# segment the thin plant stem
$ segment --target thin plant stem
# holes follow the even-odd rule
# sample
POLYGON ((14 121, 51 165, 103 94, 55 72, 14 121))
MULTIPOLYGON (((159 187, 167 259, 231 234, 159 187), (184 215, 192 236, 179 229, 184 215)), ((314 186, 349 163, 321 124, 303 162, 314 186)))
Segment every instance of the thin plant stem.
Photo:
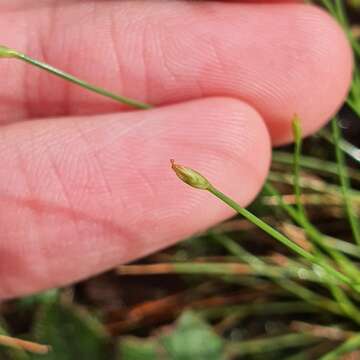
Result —
POLYGON ((321 357, 319 360, 337 360, 341 358, 344 354, 350 353, 359 349, 360 349, 360 335, 356 335, 344 342, 338 347, 334 350, 321 357))
MULTIPOLYGON (((334 176, 338 176, 338 169, 336 164, 332 162, 309 156, 302 155, 301 159, 299 159, 299 164, 303 167, 317 172, 334 176)), ((282 151, 277 150, 273 152, 273 161, 276 163, 292 166, 293 164, 293 155, 282 151)), ((348 169, 349 176, 356 181, 360 181, 360 172, 353 169, 348 169)))
POLYGON ((358 293, 360 290, 358 284, 353 282, 349 277, 338 271, 326 262, 318 258, 298 245, 287 237, 269 225, 249 211, 239 205, 239 204, 216 188, 201 174, 193 169, 176 164, 174 160, 171 160, 172 168, 178 177, 184 182, 193 187, 208 191, 255 225, 279 242, 297 254, 310 262, 310 263, 318 265, 324 271, 324 275, 330 276, 351 287, 358 293))
MULTIPOLYGON (((226 195, 217 189, 215 187, 211 186, 208 191, 232 208, 241 215, 261 229, 275 239, 290 249, 298 255, 304 258, 309 261, 317 263, 317 259, 310 253, 298 245, 281 233, 269 225, 246 209, 242 207, 237 203, 226 195)), ((338 278, 338 275, 334 276, 338 278)))
POLYGON ((332 294, 343 313, 358 324, 360 324, 360 314, 358 309, 352 302, 343 290, 339 287, 333 284, 329 284, 328 286, 332 294))
POLYGON ((353 209, 351 199, 348 193, 348 189, 350 188, 350 184, 346 169, 344 155, 339 146, 339 139, 341 138, 341 134, 336 117, 332 121, 332 131, 334 140, 335 150, 338 168, 338 173, 342 190, 344 203, 347 214, 352 231, 356 243, 360 246, 360 226, 358 218, 353 209))
POLYGON ((252 315, 273 315, 277 314, 282 315, 298 313, 313 313, 319 311, 311 305, 306 302, 302 301, 294 301, 286 302, 283 301, 279 302, 268 302, 264 303, 262 302, 248 303, 241 305, 227 305, 218 306, 211 308, 200 309, 196 311, 202 316, 210 320, 214 320, 225 317, 229 315, 245 316, 252 315))
POLYGON ((287 204, 283 201, 281 196, 274 187, 269 184, 265 184, 265 189, 277 199, 279 206, 281 206, 294 221, 304 228, 306 233, 313 241, 316 244, 326 251, 344 270, 348 274, 356 281, 359 277, 360 272, 356 266, 345 256, 335 248, 329 247, 326 241, 327 237, 322 234, 308 221, 307 217, 299 216, 298 212, 291 206, 287 204))
MULTIPOLYGON (((271 278, 275 284, 298 297, 315 306, 338 315, 342 314, 341 310, 336 303, 324 297, 317 294, 305 287, 289 279, 279 279, 273 276, 271 272, 267 276, 271 278)), ((267 264, 259 258, 248 252, 232 239, 226 235, 212 234, 213 238, 223 246, 231 253, 251 266, 256 271, 263 272, 267 268, 267 264)))
POLYGON ((298 245, 281 233, 257 217, 246 209, 241 207, 240 205, 217 189, 215 187, 211 186, 208 191, 221 200, 236 211, 241 215, 261 229, 275 239, 287 247, 300 256, 312 263, 318 265, 325 270, 327 274, 332 276, 342 282, 352 287, 354 286, 353 282, 346 276, 336 270, 328 264, 318 258, 298 245))
POLYGON ((300 176, 300 162, 302 147, 302 132, 300 124, 300 119, 296 116, 295 116, 292 123, 294 142, 295 146, 294 155, 294 163, 293 167, 294 181, 294 189, 297 209, 300 217, 304 219, 307 218, 306 214, 305 209, 302 203, 301 197, 300 176))
POLYGON ((335 0, 335 9, 338 19, 341 24, 343 28, 348 29, 349 27, 349 25, 346 17, 345 12, 343 5, 343 0, 335 0))
POLYGON ((262 339, 248 340, 243 341, 239 342, 228 342, 225 347, 225 352, 228 356, 232 357, 237 356, 243 356, 249 354, 257 354, 262 353, 271 352, 297 347, 302 347, 317 343, 322 340, 309 334, 294 333, 292 334, 287 334, 274 337, 270 337, 262 339))
MULTIPOLYGON (((301 198, 302 192, 299 184, 300 172, 299 160, 301 156, 302 140, 302 135, 299 117, 295 116, 292 125, 295 145, 294 158, 294 187, 297 207, 299 216, 304 225, 304 229, 315 241, 319 245, 327 251, 349 274, 355 278, 358 278, 359 274, 357 269, 345 256, 333 249, 328 247, 328 246, 323 240, 322 236, 317 232, 309 231, 309 224, 311 224, 307 216, 306 211, 302 203, 301 198), (317 236, 311 236, 313 233, 317 236)), ((346 315, 360 324, 360 313, 347 296, 345 292, 339 287, 333 284, 328 284, 329 289, 344 313, 346 315)), ((324 261, 327 259, 315 247, 316 256, 324 261)))
MULTIPOLYGON (((342 199, 342 190, 340 186, 332 184, 327 183, 321 180, 305 177, 300 177, 299 184, 302 189, 306 189, 311 190, 317 194, 321 196, 325 196, 330 195, 342 199)), ((291 174, 287 174, 275 171, 271 171, 268 176, 268 180, 279 183, 286 184, 294 186, 294 176, 291 174)), ((360 191, 353 189, 349 189, 348 193, 354 203, 360 204, 360 191)))
POLYGON ((301 279, 317 283, 323 283, 323 279, 319 277, 313 272, 300 265, 293 263, 292 266, 283 267, 270 265, 262 261, 253 266, 231 262, 220 263, 222 262, 181 262, 163 263, 140 265, 122 265, 117 268, 117 273, 121 275, 140 275, 167 274, 171 273, 182 274, 188 274, 192 275, 197 274, 221 276, 224 275, 236 276, 241 275, 254 275, 278 279, 291 278, 299 279, 299 272, 301 272, 301 279))
POLYGON ((334 5, 331 1, 332 0, 322 0, 323 5, 328 9, 328 11, 334 15, 336 14, 335 6, 334 5))
MULTIPOLYGON (((338 145, 342 151, 354 160, 360 163, 360 149, 345 139, 344 138, 340 138, 338 142, 338 145)), ((319 132, 320 136, 327 141, 333 145, 335 145, 334 139, 331 133, 330 133, 325 129, 324 129, 319 132)))
POLYGON ((32 58, 27 55, 12 49, 2 46, 0 46, 0 58, 12 58, 17 59, 30 64, 63 79, 71 82, 90 91, 111 99, 120 103, 130 106, 134 108, 143 109, 150 109, 151 105, 146 104, 142 102, 123 96, 115 94, 107 90, 82 80, 70 74, 56 68, 50 65, 40 61, 32 58))

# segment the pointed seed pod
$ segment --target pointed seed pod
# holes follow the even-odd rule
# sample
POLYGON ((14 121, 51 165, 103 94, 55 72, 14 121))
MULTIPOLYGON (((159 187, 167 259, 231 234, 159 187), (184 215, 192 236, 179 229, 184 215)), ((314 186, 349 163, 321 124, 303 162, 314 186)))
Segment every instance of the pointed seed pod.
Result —
POLYGON ((191 186, 198 189, 209 190, 211 187, 211 185, 207 179, 202 175, 196 171, 190 168, 186 167, 176 164, 174 160, 170 160, 172 168, 176 174, 182 181, 191 186))
POLYGON ((0 58, 13 58, 17 56, 17 52, 11 49, 4 46, 0 45, 0 58))

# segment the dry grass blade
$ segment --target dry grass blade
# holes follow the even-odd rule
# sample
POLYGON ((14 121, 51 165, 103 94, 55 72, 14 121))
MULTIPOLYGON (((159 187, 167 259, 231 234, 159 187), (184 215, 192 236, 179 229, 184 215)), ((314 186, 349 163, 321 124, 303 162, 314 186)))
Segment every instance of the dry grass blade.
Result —
POLYGON ((51 347, 49 346, 36 343, 12 337, 0 335, 0 345, 4 345, 5 346, 24 350, 32 353, 39 354, 47 354, 51 349, 51 347))

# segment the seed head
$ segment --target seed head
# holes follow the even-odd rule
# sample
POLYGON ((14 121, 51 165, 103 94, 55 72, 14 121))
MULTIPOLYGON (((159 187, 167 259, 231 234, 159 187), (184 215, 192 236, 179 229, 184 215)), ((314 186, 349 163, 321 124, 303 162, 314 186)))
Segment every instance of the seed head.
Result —
POLYGON ((198 172, 190 168, 186 167, 176 164, 174 160, 170 160, 172 168, 176 174, 182 181, 191 186, 198 189, 208 190, 211 188, 211 184, 209 182, 205 177, 198 172))
POLYGON ((11 58, 16 56, 17 55, 16 51, 15 51, 4 46, 0 45, 0 58, 11 58))
POLYGON ((302 136, 301 121, 301 120, 297 114, 296 113, 293 117, 292 122, 292 133, 293 131, 294 140, 300 140, 302 136))

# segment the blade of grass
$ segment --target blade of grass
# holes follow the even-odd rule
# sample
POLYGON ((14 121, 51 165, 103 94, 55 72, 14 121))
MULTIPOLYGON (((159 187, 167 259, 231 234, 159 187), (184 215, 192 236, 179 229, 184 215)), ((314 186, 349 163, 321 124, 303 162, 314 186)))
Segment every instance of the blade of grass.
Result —
MULTIPOLYGON (((301 159, 299 159, 299 164, 303 167, 308 169, 313 170, 319 173, 331 175, 338 176, 338 169, 336 164, 332 162, 309 156, 302 155, 301 159)), ((277 150, 273 152, 273 161, 276 163, 292 166, 293 164, 293 155, 286 152, 281 151, 277 150)), ((360 181, 360 172, 353 169, 348 169, 349 176, 356 181, 360 181)))
POLYGON ((336 14, 336 11, 335 6, 332 2, 331 0, 322 0, 323 5, 328 9, 328 11, 334 15, 336 14))
MULTIPOLYGON (((345 139, 341 138, 339 138, 338 145, 342 151, 354 160, 358 162, 360 162, 360 149, 345 139)), ((323 130, 319 132, 319 135, 333 145, 335 145, 334 139, 331 133, 330 133, 325 129, 323 129, 323 130)), ((360 88, 360 83, 359 86, 360 88)))
POLYGON ((337 360, 343 357, 341 356, 354 351, 360 349, 360 335, 355 335, 357 336, 352 337, 339 346, 339 347, 320 358, 319 360, 337 360))
MULTIPOLYGON (((275 284, 298 297, 315 306, 339 315, 342 313, 341 310, 336 303, 324 297, 319 295, 307 288, 289 279, 282 279, 280 280, 273 277, 272 278, 275 284)), ((214 239, 220 244, 226 248, 229 252, 248 264, 256 271, 263 271, 267 264, 257 257, 248 252, 231 238, 225 235, 213 234, 214 239)), ((271 277, 271 273, 267 276, 271 277)))
MULTIPOLYGON (((359 118, 360 116, 360 73, 359 69, 355 63, 355 66, 352 85, 350 93, 346 101, 349 106, 355 113, 359 118)), ((359 58, 360 54, 358 54, 359 58)))
POLYGON ((347 316, 358 324, 360 324, 360 314, 358 309, 349 298, 343 290, 339 287, 334 285, 335 284, 331 284, 330 283, 329 288, 336 302, 342 310, 345 316, 346 315, 347 316))
MULTIPOLYGON (((326 195, 330 195, 338 199, 342 199, 342 190, 340 186, 328 183, 319 179, 312 178, 305 176, 301 176, 299 179, 299 184, 302 189, 311 190, 312 192, 321 196, 326 195)), ((273 182, 290 185, 294 186, 294 176, 291 174, 284 173, 273 171, 271 171, 267 179, 273 182)), ((360 191, 350 188, 348 193, 354 203, 360 204, 360 191)))
POLYGON ((257 266, 256 270, 246 264, 232 263, 202 262, 174 262, 172 263, 166 263, 139 265, 122 265, 117 268, 117 273, 120 275, 140 275, 167 274, 171 273, 182 274, 188 274, 192 275, 196 274, 211 275, 228 275, 232 276, 245 275, 253 275, 274 278, 294 278, 299 279, 299 272, 301 272, 301 279, 318 283, 323 281, 316 274, 302 266, 295 266, 295 263, 288 267, 272 266, 265 263, 257 266))
POLYGON ((280 207, 299 225, 302 226, 306 233, 312 241, 329 254, 342 268, 347 274, 357 282, 359 275, 359 271, 357 267, 345 256, 341 253, 335 248, 330 247, 327 243, 328 237, 322 234, 309 222, 307 218, 303 216, 299 216, 298 212, 291 206, 287 204, 283 201, 281 196, 276 189, 268 183, 265 186, 265 190, 276 198, 280 207))
POLYGON ((302 347, 316 343, 320 342, 322 340, 312 335, 306 334, 292 333, 294 334, 287 334, 274 337, 270 337, 262 339, 257 339, 238 342, 228 342, 225 347, 225 353, 230 357, 238 356, 242 356, 252 354, 266 353, 297 347, 302 347))
POLYGON ((339 21, 343 28, 348 29, 349 29, 349 25, 345 11, 343 5, 343 0, 339 1, 340 0, 335 0, 335 6, 334 4, 335 10, 335 12, 339 21))
POLYGON ((211 308, 207 308, 196 310, 200 315, 210 320, 216 320, 224 317, 230 315, 235 315, 241 317, 252 315, 282 315, 300 313, 313 313, 319 310, 306 302, 300 301, 293 301, 287 302, 281 301, 279 302, 261 302, 249 303, 242 305, 233 305, 219 306, 211 308))
POLYGON ((302 193, 300 185, 300 163, 302 148, 302 132, 300 124, 300 119, 296 115, 292 122, 292 126, 294 142, 295 147, 294 154, 293 164, 294 184, 294 189, 297 209, 299 215, 303 220, 307 218, 305 210, 301 198, 302 193))
POLYGON ((338 170, 338 174, 342 190, 344 203, 348 218, 352 231, 356 243, 360 246, 360 227, 359 220, 353 209, 353 206, 350 197, 348 193, 348 189, 350 188, 350 184, 346 168, 345 162, 344 155, 339 146, 339 141, 341 137, 341 133, 340 129, 338 125, 337 118, 334 118, 331 122, 335 148, 335 153, 337 162, 338 170))
POLYGON ((210 187, 209 191, 215 196, 224 202, 240 214, 260 228, 272 237, 294 252, 298 255, 309 261, 310 263, 319 265, 327 274, 333 276, 340 281, 352 287, 354 286, 353 281, 343 274, 339 272, 327 263, 302 248, 296 244, 291 240, 281 233, 257 217, 249 211, 243 208, 238 204, 230 198, 214 187, 210 187))
POLYGON ((171 162, 173 170, 180 179, 189 185, 196 188, 206 190, 222 201, 241 215, 261 229, 276 240, 291 250, 311 263, 320 266, 318 267, 324 271, 324 277, 330 276, 349 286, 357 292, 360 292, 359 284, 355 283, 347 276, 333 268, 330 264, 315 256, 298 245, 281 233, 269 225, 249 211, 241 206, 236 202, 216 188, 202 175, 195 170, 176 164, 173 159, 171 162))
POLYGON ((41 62, 13 49, 8 48, 0 45, 0 58, 12 58, 17 59, 30 64, 41 69, 46 71, 52 74, 86 89, 90 91, 106 97, 118 102, 135 108, 142 109, 147 109, 151 108, 151 106, 142 102, 123 96, 115 94, 109 91, 95 85, 93 85, 74 76, 56 68, 48 64, 41 62))
MULTIPOLYGON (((293 126, 293 131, 295 147, 294 156, 294 188, 298 213, 302 222, 304 223, 304 229, 313 240, 330 254, 342 267, 350 275, 354 278, 358 278, 360 274, 357 269, 349 259, 348 259, 342 254, 328 247, 326 243, 320 235, 313 237, 313 231, 308 231, 310 222, 307 216, 306 211, 302 203, 301 198, 302 193, 299 185, 300 171, 299 160, 301 156, 302 140, 302 135, 299 117, 295 117, 292 124, 293 126)), ((351 319, 360 324, 360 313, 346 294, 341 288, 333 284, 328 284, 328 287, 335 299, 345 314, 351 319)), ((326 262, 326 260, 322 253, 315 248, 314 249, 316 256, 326 262)))

